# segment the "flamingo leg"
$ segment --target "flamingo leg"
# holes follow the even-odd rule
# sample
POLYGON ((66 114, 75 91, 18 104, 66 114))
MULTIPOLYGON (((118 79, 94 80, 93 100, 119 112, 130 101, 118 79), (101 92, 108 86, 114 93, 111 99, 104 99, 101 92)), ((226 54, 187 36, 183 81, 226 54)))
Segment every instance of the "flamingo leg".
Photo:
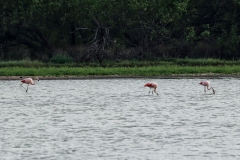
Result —
POLYGON ((157 91, 156 93, 156 89, 155 87, 154 92, 158 95, 157 91))
POLYGON ((151 87, 148 93, 149 94, 151 90, 151 87))
POLYGON ((206 86, 204 86, 204 91, 206 94, 206 86))
POLYGON ((20 84, 26 91, 27 93, 27 89, 22 86, 24 85, 20 84))
POLYGON ((26 90, 27 93, 29 85, 29 83, 26 90))

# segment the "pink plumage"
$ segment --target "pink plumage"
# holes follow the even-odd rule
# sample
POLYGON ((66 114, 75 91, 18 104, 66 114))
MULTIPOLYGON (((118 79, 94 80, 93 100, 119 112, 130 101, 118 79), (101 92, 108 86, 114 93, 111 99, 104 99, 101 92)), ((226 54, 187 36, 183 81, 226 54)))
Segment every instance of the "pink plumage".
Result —
POLYGON ((211 90, 212 88, 213 94, 215 94, 215 90, 211 87, 210 86, 210 82, 206 80, 204 80, 199 83, 199 84, 204 86, 204 91, 206 94, 206 89, 211 90), (209 87, 210 87, 210 88, 209 89, 209 87))
POLYGON ((26 78, 20 81, 23 83, 28 84, 35 85, 35 81, 31 78, 26 78))
POLYGON ((157 94, 156 90, 158 86, 159 85, 155 82, 149 82, 151 83, 147 83, 143 86, 145 87, 149 87, 150 88, 149 92, 149 94, 152 89, 152 95, 154 91, 158 96, 158 92, 157 94))
MULTIPOLYGON (((34 85, 36 84, 36 80, 40 81, 39 80, 38 78, 33 80, 32 78, 26 78, 21 80, 22 84, 20 84, 26 91, 27 93, 29 84, 34 85), (27 84, 27 89, 23 87, 22 83, 23 85, 24 83, 27 84)), ((21 77, 20 76, 20 78, 21 78, 21 77)))

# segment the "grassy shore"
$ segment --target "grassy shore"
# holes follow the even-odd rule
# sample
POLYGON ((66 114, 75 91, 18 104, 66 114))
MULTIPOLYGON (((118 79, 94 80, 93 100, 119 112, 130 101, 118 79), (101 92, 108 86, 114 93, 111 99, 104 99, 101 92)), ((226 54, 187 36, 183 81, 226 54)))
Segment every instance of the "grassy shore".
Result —
POLYGON ((240 61, 226 61, 211 59, 167 59, 169 60, 141 61, 125 61, 119 62, 109 61, 102 64, 96 63, 87 63, 77 64, 73 63, 63 64, 43 63, 38 61, 16 61, 0 62, 0 76, 8 77, 17 76, 30 76, 53 77, 62 77, 66 76, 68 77, 72 76, 76 77, 87 76, 113 76, 111 75, 128 77, 135 76, 142 76, 146 77, 157 76, 178 76, 187 75, 196 76, 207 75, 211 76, 218 75, 216 76, 223 75, 240 75, 240 61))

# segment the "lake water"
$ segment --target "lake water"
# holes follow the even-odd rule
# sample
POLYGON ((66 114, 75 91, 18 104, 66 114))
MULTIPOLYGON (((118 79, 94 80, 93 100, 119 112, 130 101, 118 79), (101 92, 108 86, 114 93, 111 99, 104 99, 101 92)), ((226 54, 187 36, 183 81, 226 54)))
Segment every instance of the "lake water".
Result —
POLYGON ((27 94, 20 85, 20 81, 0 81, 1 92, 0 97, 0 159, 49 159, 54 160, 79 159, 83 160, 112 159, 140 159, 144 160, 175 159, 235 159, 240 158, 240 80, 235 78, 209 79, 216 92, 214 96, 210 90, 205 95, 203 86, 199 85, 200 79, 106 79, 84 80, 40 80, 35 86, 30 86, 27 94), (159 84, 158 90, 159 96, 148 94, 149 89, 143 87, 145 83, 153 80, 159 84))

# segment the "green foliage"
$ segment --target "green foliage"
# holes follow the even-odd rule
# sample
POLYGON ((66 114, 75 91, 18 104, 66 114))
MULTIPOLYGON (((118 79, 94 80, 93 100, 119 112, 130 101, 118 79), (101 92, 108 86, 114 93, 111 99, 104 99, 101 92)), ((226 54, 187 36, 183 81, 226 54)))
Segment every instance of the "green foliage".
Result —
POLYGON ((236 59, 240 57, 239 51, 240 47, 240 32, 239 28, 240 14, 239 10, 240 4, 239 0, 214 0, 210 1, 202 0, 155 0, 151 1, 143 0, 126 0, 122 1, 112 0, 105 1, 93 0, 84 1, 70 0, 54 0, 50 1, 42 0, 24 0, 20 1, 8 0, 0 0, 0 17, 1 21, 0 26, 0 54, 8 54, 7 49, 13 46, 20 45, 32 49, 35 54, 33 57, 41 57, 43 52, 49 58, 53 55, 49 54, 56 48, 66 48, 71 45, 88 46, 94 44, 93 39, 97 37, 99 28, 106 29, 109 36, 108 45, 105 49, 109 47, 120 49, 134 47, 142 48, 142 54, 148 54, 156 45, 163 44, 171 48, 176 48, 177 55, 180 57, 190 56, 191 50, 198 42, 205 41, 210 41, 213 48, 219 52, 211 54, 221 58, 236 59), (186 42, 189 46, 188 54, 181 50, 179 43, 186 42))
POLYGON ((21 61, 1 61, 0 63, 0 67, 31 67, 35 68, 42 67, 46 66, 46 64, 42 62, 38 61, 23 60, 21 61))
POLYGON ((194 28, 195 27, 188 27, 185 29, 185 33, 186 41, 190 42, 194 42, 196 39, 196 34, 194 28))
POLYGON ((197 66, 197 67, 201 66, 205 67, 206 66, 235 66, 240 65, 240 60, 236 61, 225 60, 213 59, 210 58, 206 59, 192 59, 188 58, 184 59, 169 58, 164 60, 160 59, 156 59, 151 61, 145 60, 146 61, 130 60, 132 61, 127 60, 119 62, 113 61, 104 61, 102 65, 102 66, 98 63, 97 62, 77 64, 69 60, 65 60, 69 58, 68 56, 57 55, 55 56, 56 58, 65 63, 60 63, 56 60, 57 63, 49 62, 50 63, 45 63, 37 61, 24 60, 20 61, 0 61, 0 68, 9 67, 31 68, 42 68, 61 67, 72 68, 76 67, 95 68, 113 68, 124 67, 129 68, 142 67, 169 66, 175 66, 173 65, 182 66, 197 66))
POLYGON ((95 76, 114 75, 116 74, 122 76, 172 76, 183 75, 196 76, 202 74, 218 75, 231 74, 239 74, 240 66, 189 66, 169 65, 164 65, 160 66, 137 67, 116 67, 112 68, 94 67, 70 67, 72 68, 66 67, 48 67, 36 68, 10 67, 6 67, 0 68, 0 76, 89 76, 93 75, 95 76))
POLYGON ((64 55, 57 55, 53 56, 50 60, 50 62, 59 64, 72 63, 74 62, 72 58, 68 56, 64 55))

